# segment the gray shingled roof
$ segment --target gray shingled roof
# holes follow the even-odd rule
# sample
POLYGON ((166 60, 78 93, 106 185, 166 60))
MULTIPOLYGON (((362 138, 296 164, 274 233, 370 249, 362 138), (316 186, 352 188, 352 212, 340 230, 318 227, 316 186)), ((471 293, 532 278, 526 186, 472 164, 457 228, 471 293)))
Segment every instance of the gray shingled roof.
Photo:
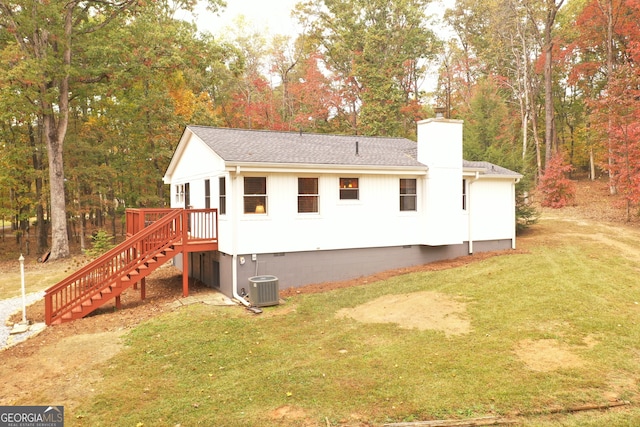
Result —
MULTIPOLYGON (((226 162, 235 163, 305 164, 345 166, 367 166, 425 168, 416 158, 417 150, 416 142, 403 138, 357 136, 307 133, 223 128, 189 125, 189 129, 226 162)), ((519 175, 514 172, 486 162, 465 162, 462 166, 475 168, 482 167, 487 168, 487 173, 505 175, 519 175)))
POLYGON ((246 162, 265 163, 337 165, 403 167, 425 167, 415 159, 416 143, 407 139, 399 138, 353 136, 271 131, 234 129, 199 126, 188 126, 188 128, 223 159, 228 162, 246 162))
POLYGON ((514 176, 521 177, 521 174, 518 173, 497 165, 493 164, 489 162, 481 161, 471 161, 463 160, 463 168, 484 169, 484 173, 490 175, 495 175, 514 176))

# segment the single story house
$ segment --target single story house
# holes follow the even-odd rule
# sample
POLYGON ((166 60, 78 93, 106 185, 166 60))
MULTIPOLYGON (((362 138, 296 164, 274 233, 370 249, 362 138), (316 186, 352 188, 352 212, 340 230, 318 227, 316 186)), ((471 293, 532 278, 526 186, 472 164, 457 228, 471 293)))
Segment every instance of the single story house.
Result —
MULTIPOLYGON (((354 136, 186 126, 163 180, 171 189, 171 208, 218 209, 218 251, 191 253, 187 264, 190 276, 242 301, 251 278, 262 275, 276 276, 280 289, 316 283, 354 278, 386 270, 417 265, 479 252, 516 248, 515 185, 522 175, 487 162, 469 162, 462 159, 463 121, 439 118, 417 122, 417 142, 402 138, 354 136)), ((180 268, 183 264, 179 254, 173 262, 180 268)))

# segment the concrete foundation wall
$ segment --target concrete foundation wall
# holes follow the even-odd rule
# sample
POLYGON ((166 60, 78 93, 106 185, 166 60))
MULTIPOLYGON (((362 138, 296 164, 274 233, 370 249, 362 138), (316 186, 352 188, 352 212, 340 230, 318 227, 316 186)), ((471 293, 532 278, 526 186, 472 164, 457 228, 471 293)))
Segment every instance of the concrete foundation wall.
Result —
MULTIPOLYGON (((238 293, 243 289, 248 290, 249 278, 258 275, 272 275, 278 278, 280 289, 302 286, 317 283, 352 279, 388 270, 424 264, 441 260, 454 258, 468 254, 468 244, 433 247, 418 245, 396 247, 322 251, 257 254, 254 259, 251 254, 238 255, 238 293)), ((232 296, 232 256, 220 253, 216 260, 219 264, 220 279, 218 289, 228 296, 232 296)), ((474 253, 511 249, 511 241, 507 239, 498 241, 474 242, 474 253)))
MULTIPOLYGON (((272 275, 278 278, 280 289, 305 286, 310 284, 351 279, 373 274, 387 270, 414 266, 447 259, 468 255, 468 242, 458 245, 440 246, 436 247, 417 245, 394 247, 323 251, 257 254, 238 255, 238 290, 240 294, 243 288, 248 291, 249 278, 261 275, 272 275)), ((219 252, 190 253, 189 275, 231 297, 233 293, 232 284, 233 256, 219 252)), ((491 241, 473 242, 474 253, 511 249, 511 239, 491 241)), ((173 262, 179 269, 183 268, 179 255, 173 262)))

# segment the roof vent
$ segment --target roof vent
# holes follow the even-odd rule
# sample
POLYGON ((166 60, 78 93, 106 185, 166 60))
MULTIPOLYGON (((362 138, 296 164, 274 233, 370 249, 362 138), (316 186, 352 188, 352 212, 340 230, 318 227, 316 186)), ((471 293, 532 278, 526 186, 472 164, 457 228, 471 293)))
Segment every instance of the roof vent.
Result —
POLYGON ((358 155, 359 155, 359 141, 356 141, 355 144, 355 154, 358 155))

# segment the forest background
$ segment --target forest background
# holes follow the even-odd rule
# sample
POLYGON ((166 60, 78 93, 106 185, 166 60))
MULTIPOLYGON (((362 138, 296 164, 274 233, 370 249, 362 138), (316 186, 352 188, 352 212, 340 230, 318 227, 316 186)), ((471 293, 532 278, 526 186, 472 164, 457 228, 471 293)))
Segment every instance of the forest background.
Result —
MULTIPOLYGON (((432 116, 434 107, 441 108, 446 117, 465 120, 464 158, 494 162, 525 175, 518 188, 521 201, 537 186, 552 204, 564 204, 572 197, 566 174, 608 179, 609 191, 625 203, 628 218, 638 214, 640 195, 640 0, 456 0, 438 23, 426 13, 430 0, 301 0, 291 13, 301 29, 298 35, 268 35, 239 20, 221 36, 199 32, 195 24, 180 18, 200 5, 194 0, 0 0, 0 218, 21 234, 29 233, 36 217, 35 252, 51 251, 51 259, 69 257, 69 237, 83 234, 88 221, 117 235, 116 225, 127 207, 166 207, 169 195, 161 179, 186 124, 255 129, 393 136, 415 139, 415 121, 432 116), (436 70, 438 83, 433 91, 424 91, 424 80, 436 70)), ((208 0, 207 7, 214 12, 225 7, 222 0, 208 0)))

